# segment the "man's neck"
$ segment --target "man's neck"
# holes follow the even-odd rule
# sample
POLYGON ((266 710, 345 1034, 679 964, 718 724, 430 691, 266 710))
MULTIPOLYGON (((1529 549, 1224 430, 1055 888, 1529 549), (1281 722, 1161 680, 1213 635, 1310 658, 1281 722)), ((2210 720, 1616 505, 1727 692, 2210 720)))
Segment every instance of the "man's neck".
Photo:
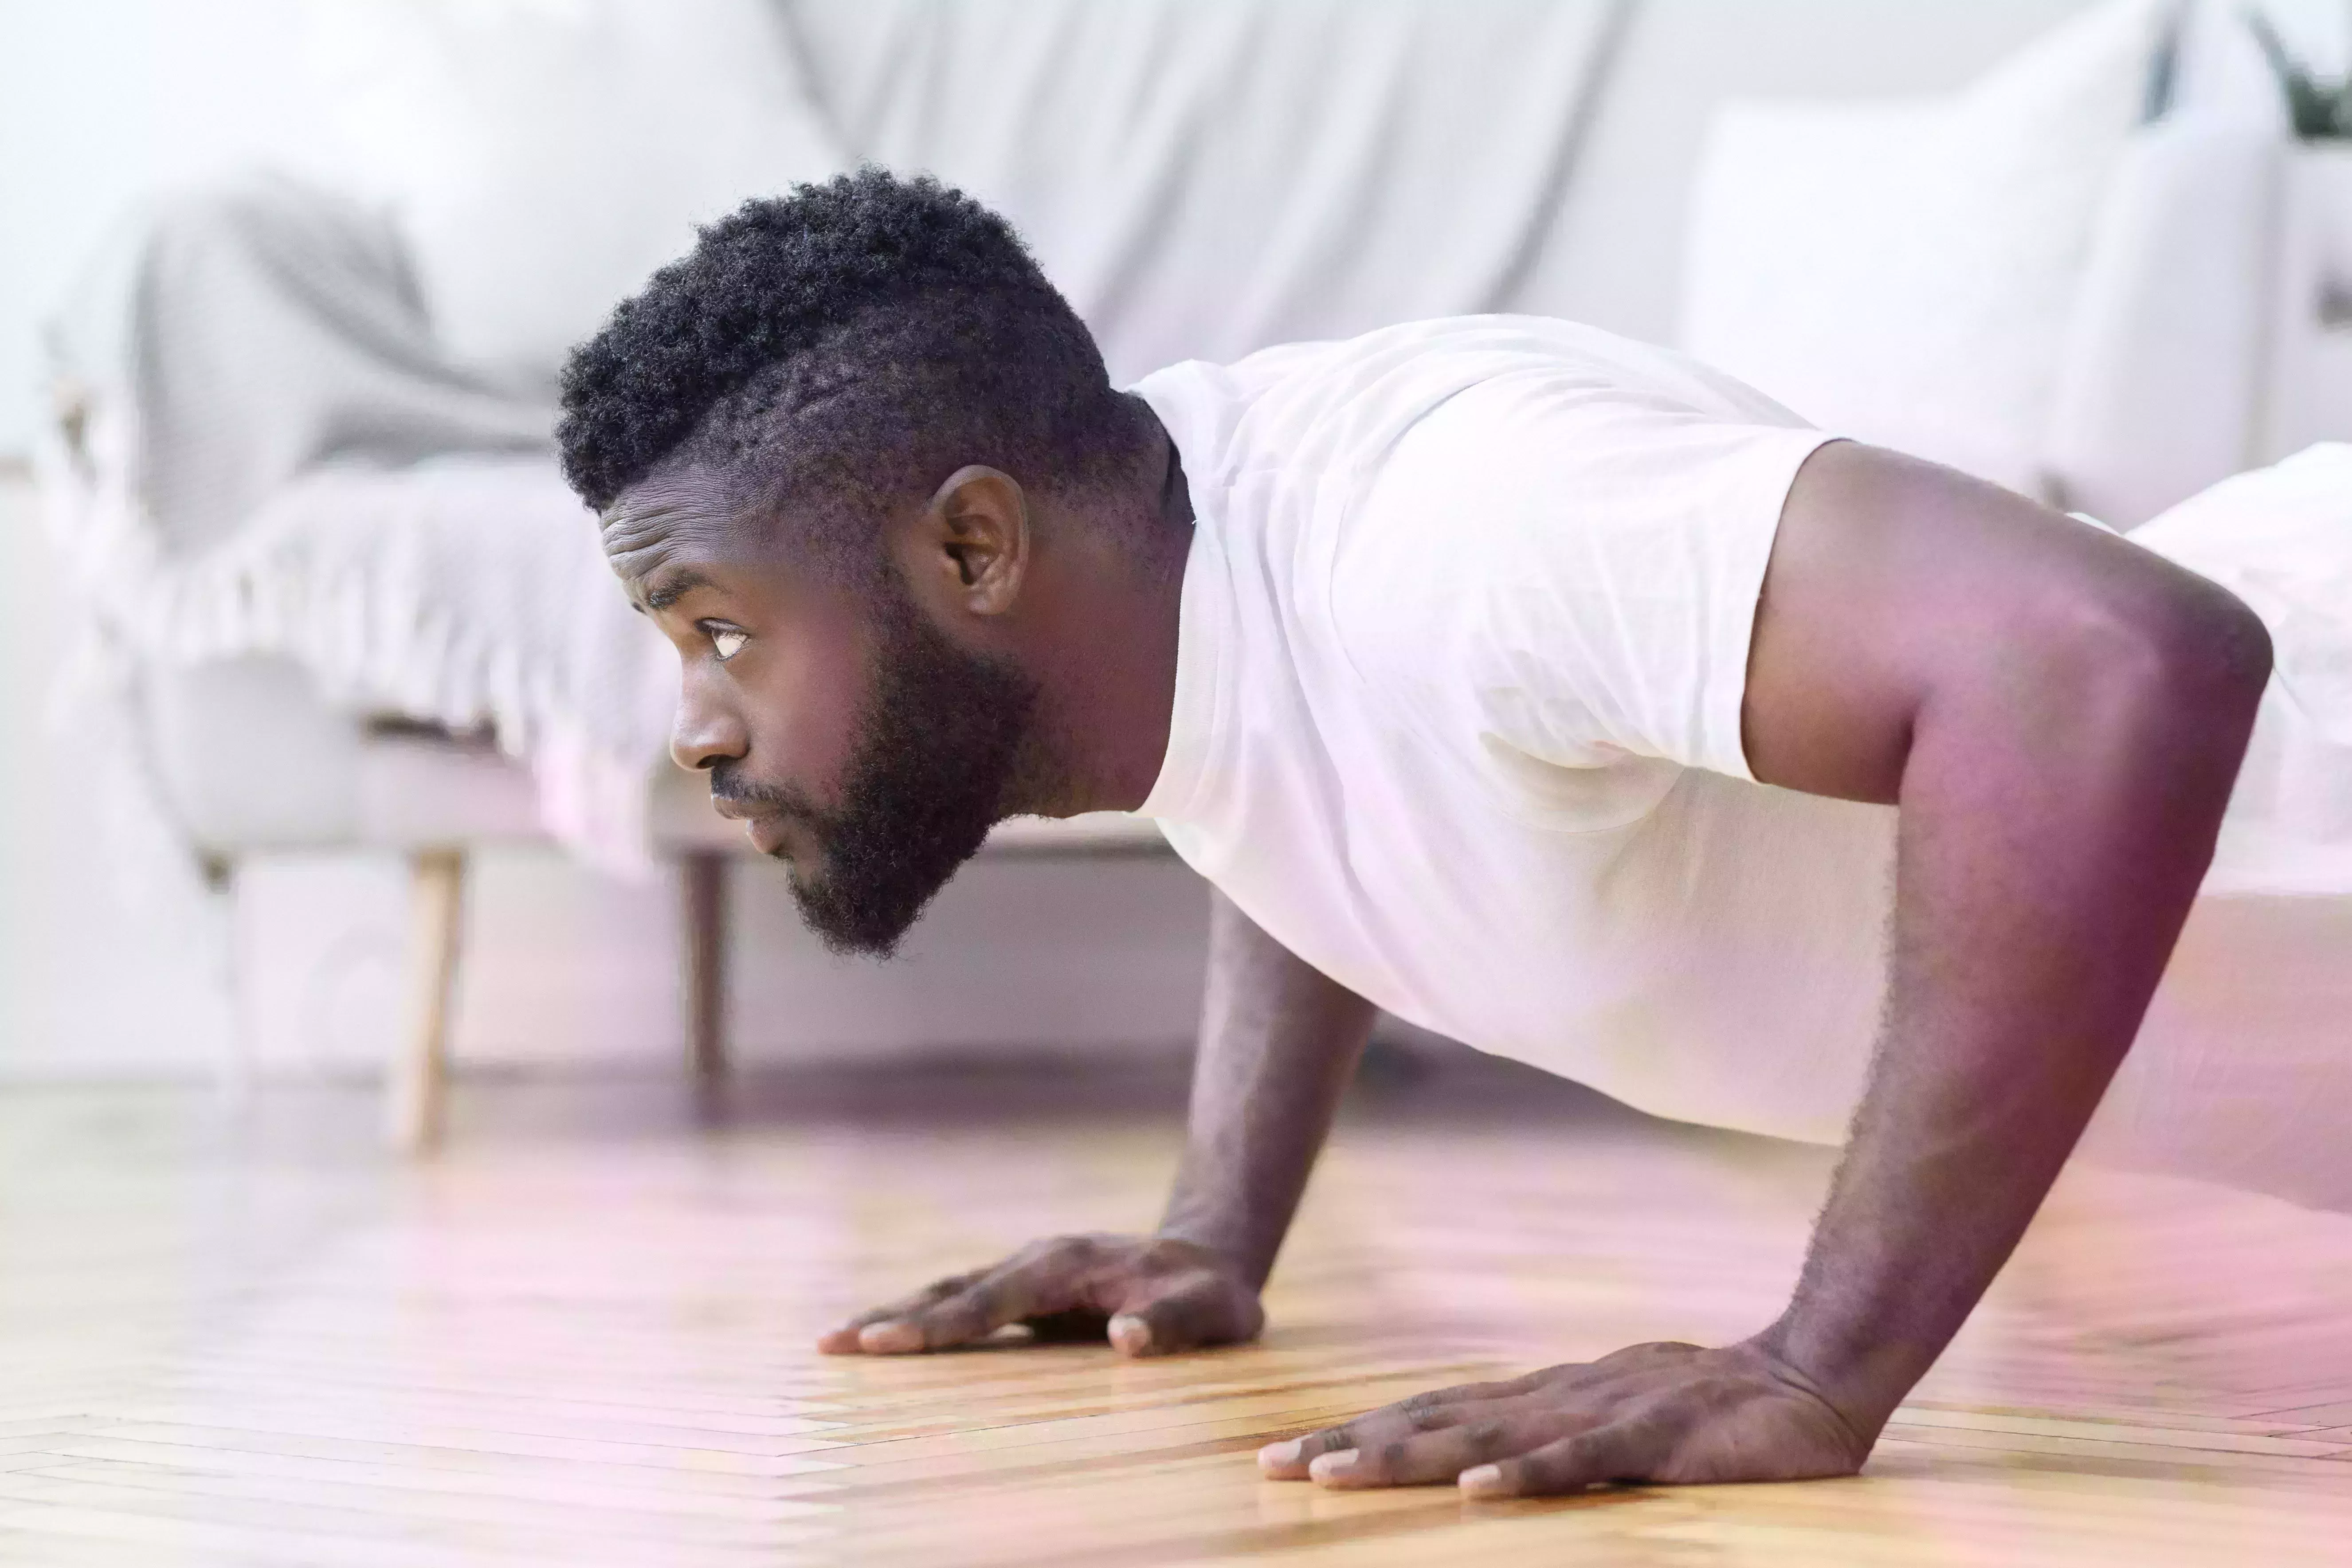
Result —
POLYGON ((1142 804, 1159 777, 1168 749, 1173 709, 1183 567, 1190 547, 1191 499, 1173 444, 1153 418, 1149 449, 1119 504, 1129 514, 1098 526, 1066 531, 1073 545, 1061 561, 1052 596, 1055 609, 1046 631, 1051 652, 1032 666, 1040 685, 1040 760, 1039 777, 1055 780, 1030 809, 1053 816, 1100 810, 1132 810, 1142 804))

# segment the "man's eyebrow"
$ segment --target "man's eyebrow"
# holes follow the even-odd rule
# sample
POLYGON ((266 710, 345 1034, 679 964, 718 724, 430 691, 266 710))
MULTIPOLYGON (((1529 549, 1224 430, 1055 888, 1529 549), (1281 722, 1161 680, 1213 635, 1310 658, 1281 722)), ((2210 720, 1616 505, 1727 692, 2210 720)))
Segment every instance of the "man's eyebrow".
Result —
POLYGON ((710 585, 708 578, 689 569, 663 572, 643 595, 643 608, 656 613, 668 608, 691 591, 710 585))

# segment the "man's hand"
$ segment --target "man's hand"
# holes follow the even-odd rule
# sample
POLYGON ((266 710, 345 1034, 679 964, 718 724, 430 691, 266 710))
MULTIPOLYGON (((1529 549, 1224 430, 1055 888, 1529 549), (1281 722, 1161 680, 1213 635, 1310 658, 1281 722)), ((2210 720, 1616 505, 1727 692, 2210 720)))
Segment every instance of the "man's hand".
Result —
POLYGON ((1024 1324, 1042 1339, 1102 1338, 1129 1356, 1161 1353, 1253 1340, 1265 1324, 1258 1295, 1370 1027, 1372 1006, 1284 950, 1221 895, 1213 897, 1209 968, 1186 1152, 1165 1218, 1157 1236, 1086 1235, 1041 1240, 992 1268, 942 1279, 910 1297, 858 1317, 818 1341, 825 1353, 908 1353, 975 1342, 1011 1324, 1024 1324))
POLYGON ((819 1339, 819 1349, 827 1353, 909 1353, 973 1343, 1011 1324, 1025 1324, 1042 1339, 1063 1340, 1108 1336, 1114 1348, 1128 1355, 1157 1354, 1255 1339, 1265 1322, 1257 1291, 1229 1259, 1206 1246, 1178 1238, 1098 1234, 1056 1237, 1032 1244, 993 1268, 940 1279, 911 1296, 865 1314, 819 1339))
POLYGON ((1617 1480, 1682 1484, 1813 1479, 1853 1474, 1875 1438, 1850 1423, 1801 1373, 1752 1342, 1716 1350, 1663 1342, 1634 1346, 1590 1363, 1558 1366, 1505 1382, 1468 1384, 1424 1394, 1297 1440, 1267 1446, 1258 1456, 1270 1479, 1309 1479, 1338 1489, 1456 1481, 1466 1494, 1486 1498, 1552 1495, 1617 1480))

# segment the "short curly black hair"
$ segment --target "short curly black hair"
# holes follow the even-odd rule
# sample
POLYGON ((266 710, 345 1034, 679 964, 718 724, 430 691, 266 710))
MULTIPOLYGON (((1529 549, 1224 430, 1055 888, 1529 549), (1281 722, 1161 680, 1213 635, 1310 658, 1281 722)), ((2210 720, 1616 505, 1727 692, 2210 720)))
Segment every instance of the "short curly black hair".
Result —
POLYGON ((1002 216, 929 177, 905 178, 874 167, 748 204, 702 230, 691 253, 661 269, 570 357, 562 374, 561 461, 569 484, 597 511, 671 462, 711 463, 730 471, 739 503, 832 513, 873 534, 874 505, 926 495, 958 467, 980 461, 1003 469, 1027 487, 1079 486, 1110 478, 1136 451, 1136 413, 1112 387, 1089 331, 1002 216))

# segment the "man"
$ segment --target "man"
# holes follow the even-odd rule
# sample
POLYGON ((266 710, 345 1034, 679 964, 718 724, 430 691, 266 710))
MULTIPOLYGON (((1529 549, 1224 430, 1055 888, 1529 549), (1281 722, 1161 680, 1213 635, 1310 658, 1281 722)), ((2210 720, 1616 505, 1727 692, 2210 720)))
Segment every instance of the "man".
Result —
POLYGON ((1780 1320, 1738 1345, 1642 1344, 1587 1364, 1425 1395, 1262 1454, 1268 1474, 1347 1487, 1454 1480, 1481 1497, 1549 1493, 1598 1482, 1794 1479, 1851 1473, 2011 1250, 2126 1054, 2209 862, 2271 665, 2264 625, 2226 591, 2109 533, 1938 468, 1824 437, 1756 394, 1670 354, 1562 323, 1496 318, 1421 324, 1109 385, 1092 340, 999 218, 938 185, 869 172, 742 209, 625 304, 567 368, 562 457, 625 586, 682 656, 675 754, 792 874, 807 921, 840 948, 885 953, 1001 817, 1142 811, 1218 889, 1188 1152, 1156 1234, 1055 1238, 857 1320, 822 1342, 833 1352, 937 1350, 1017 1323, 1090 1324, 1131 1355, 1250 1339, 1263 1322, 1257 1298, 1377 1007, 1690 1119, 1755 1124, 1753 1100, 1860 1110, 1800 1283, 1780 1320))

